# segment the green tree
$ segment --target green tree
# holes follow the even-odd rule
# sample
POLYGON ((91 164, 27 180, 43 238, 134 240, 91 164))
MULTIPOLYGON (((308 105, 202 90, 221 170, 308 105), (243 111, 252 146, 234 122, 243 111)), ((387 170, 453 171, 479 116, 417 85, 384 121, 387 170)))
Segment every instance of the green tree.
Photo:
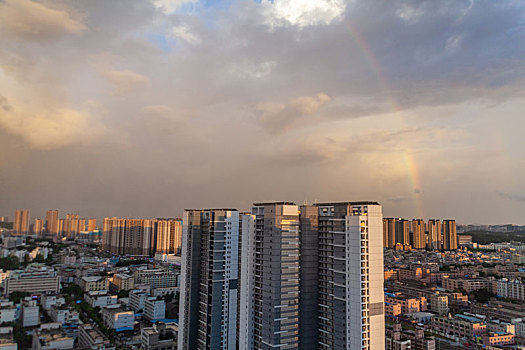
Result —
POLYGON ((8 256, 10 257, 2 258, 0 260, 0 268, 4 270, 4 271, 9 270, 15 270, 19 268, 20 266, 20 264, 18 258, 15 256, 8 256))
POLYGON ((30 295, 28 292, 14 291, 9 294, 9 300, 15 303, 19 303, 21 299, 22 299, 30 295))
POLYGON ((489 301, 490 299, 491 298, 495 296, 495 294, 490 291, 486 289, 479 289, 481 290, 476 290, 471 293, 471 294, 477 302, 481 303, 485 303, 489 301))

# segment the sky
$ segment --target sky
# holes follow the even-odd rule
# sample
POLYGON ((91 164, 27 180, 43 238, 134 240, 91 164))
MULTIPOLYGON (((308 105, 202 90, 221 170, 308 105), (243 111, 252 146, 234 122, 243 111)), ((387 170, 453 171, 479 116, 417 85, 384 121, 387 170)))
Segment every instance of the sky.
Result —
POLYGON ((374 200, 382 203, 384 216, 456 219, 460 223, 525 223, 525 1, 402 0, 273 0, 120 0, 64 1, 0 0, 0 214, 12 218, 16 208, 30 208, 32 217, 42 217, 49 208, 88 216, 165 217, 181 216, 184 208, 232 207, 247 211, 252 203, 268 200, 284 200, 297 202, 374 200))

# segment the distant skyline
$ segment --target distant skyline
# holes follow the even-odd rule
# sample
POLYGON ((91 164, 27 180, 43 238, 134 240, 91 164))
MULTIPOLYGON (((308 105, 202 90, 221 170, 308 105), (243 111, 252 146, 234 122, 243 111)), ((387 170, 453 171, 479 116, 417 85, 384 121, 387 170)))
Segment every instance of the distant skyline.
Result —
POLYGON ((451 218, 462 224, 525 224, 525 140, 522 135, 525 128, 525 2, 506 0, 498 1, 304 0, 300 1, 118 0, 112 1, 0 0, 0 215, 13 219, 16 209, 31 209, 31 217, 45 218, 45 211, 51 208, 97 218, 106 216, 165 217, 181 216, 184 208, 225 207, 249 209, 253 202, 269 199, 304 201, 374 200, 382 203, 384 215, 411 218, 451 218))

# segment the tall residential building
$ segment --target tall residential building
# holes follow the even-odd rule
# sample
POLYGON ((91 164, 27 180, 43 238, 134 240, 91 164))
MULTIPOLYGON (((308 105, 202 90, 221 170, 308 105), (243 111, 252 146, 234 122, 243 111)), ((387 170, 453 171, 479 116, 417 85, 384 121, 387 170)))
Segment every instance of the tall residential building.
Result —
POLYGON ((28 234, 29 232, 29 210, 25 210, 23 209, 21 210, 16 210, 15 215, 15 219, 13 228, 15 233, 20 234, 28 234))
POLYGON ((423 219, 414 219, 411 223, 412 228, 411 241, 410 243, 413 249, 422 249, 426 248, 426 246, 425 223, 423 219))
POLYGON ((310 350, 318 349, 319 335, 318 333, 319 323, 319 228, 318 224, 319 220, 318 207, 311 205, 300 206, 300 229, 299 233, 300 241, 300 302, 299 309, 300 349, 305 350, 310 350))
POLYGON ((384 218, 383 221, 383 247, 388 248, 394 248, 397 242, 396 239, 396 231, 397 223, 398 219, 394 218, 384 218))
POLYGON ((97 230, 97 220, 95 218, 91 218, 87 220, 87 231, 92 232, 96 230, 97 230))
POLYGON ((182 221, 179 219, 157 219, 155 223, 156 243, 156 252, 165 254, 180 253, 182 234, 182 221))
POLYGON ((185 210, 183 220, 182 255, 179 322, 178 350, 207 349, 236 349, 237 333, 238 274, 239 268, 238 263, 239 233, 240 225, 239 212, 234 209, 211 209, 207 210, 185 210))
POLYGON ((442 236, 441 221, 439 220, 430 219, 427 224, 428 240, 427 244, 430 249, 432 249, 437 250, 442 249, 442 236))
POLYGON ((56 232, 57 236, 63 237, 65 234, 65 219, 58 219, 56 232))
POLYGON ((456 250, 457 248, 457 239, 456 224, 455 220, 443 220, 443 249, 446 250, 456 250))
POLYGON ((110 251, 111 249, 111 244, 112 228, 117 219, 116 217, 111 217, 113 218, 104 218, 103 222, 102 241, 102 250, 106 251, 110 251))
POLYGON ((319 208, 319 328, 319 349, 385 349, 384 335, 385 329, 384 312, 383 233, 382 207, 377 202, 347 202, 345 203, 328 203, 316 204, 319 208))
POLYGON ((153 220, 147 219, 130 219, 104 218, 103 245, 103 249, 117 255, 149 256, 153 252, 151 247, 153 228, 153 220))
POLYGON ((410 222, 407 220, 403 219, 399 219, 396 223, 396 243, 399 243, 403 245, 409 245, 410 243, 410 222))
POLYGON ((86 220, 82 218, 81 219, 79 214, 67 214, 64 224, 64 226, 65 236, 69 238, 75 238, 81 231, 85 231, 86 225, 86 220))
POLYGON ((32 227, 32 233, 39 236, 42 235, 43 231, 43 220, 41 219, 36 218, 32 227))
POLYGON ((48 210, 46 214, 46 232, 48 233, 57 234, 58 232, 58 227, 59 211, 57 210, 48 210))
POLYGON ((300 299, 299 294, 300 282, 299 207, 291 202, 276 202, 272 203, 255 203, 252 212, 256 219, 254 232, 249 232, 254 238, 241 237, 253 240, 255 244, 253 276, 254 280, 253 301, 253 349, 295 349, 299 347, 299 334, 300 330, 299 315, 299 309, 300 299))

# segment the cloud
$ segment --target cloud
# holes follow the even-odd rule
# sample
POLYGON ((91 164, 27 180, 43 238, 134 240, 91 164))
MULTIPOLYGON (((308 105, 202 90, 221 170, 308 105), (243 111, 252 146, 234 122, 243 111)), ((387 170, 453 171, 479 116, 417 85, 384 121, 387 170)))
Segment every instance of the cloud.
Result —
POLYGON ((4 31, 18 38, 39 41, 46 41, 55 39, 65 34, 70 34, 79 35, 85 31, 86 27, 80 20, 75 18, 65 10, 55 8, 47 7, 40 2, 29 0, 5 0, 0 3, 0 31, 4 31))
POLYGON ((180 7, 184 5, 197 3, 200 0, 152 0, 152 2, 156 8, 160 10, 166 14, 172 14, 176 12, 180 7))
POLYGON ((407 196, 399 195, 397 196, 395 196, 386 198, 386 201, 391 202, 397 203, 398 202, 402 202, 413 199, 407 196))
POLYGON ((322 92, 312 96, 300 96, 289 100, 285 102, 268 102, 260 103, 255 106, 255 112, 257 116, 257 120, 260 125, 269 132, 278 134, 288 131, 294 127, 298 127, 310 123, 305 118, 315 113, 323 106, 331 101, 331 97, 322 92))
POLYGON ((67 146, 86 144, 95 139, 105 132, 105 128, 93 119, 88 111, 60 107, 56 108, 47 108, 43 106, 19 107, 20 106, 12 107, 4 96, 0 96, 0 127, 9 133, 20 137, 34 149, 47 150, 59 148, 67 146))
POLYGON ((181 39, 188 43, 193 45, 197 45, 201 43, 202 41, 198 35, 194 33, 190 30, 189 26, 185 25, 178 25, 180 26, 173 27, 171 31, 171 33, 173 37, 181 39))
POLYGON ((498 191, 498 195, 502 198, 517 202, 525 202, 525 195, 519 194, 512 194, 498 191))
POLYGON ((280 1, 262 0, 261 4, 267 25, 272 28, 284 26, 293 26, 302 27, 320 25, 327 25, 333 22, 341 19, 346 7, 345 0, 307 0, 285 1, 280 1))
POLYGON ((133 91, 144 88, 149 86, 150 82, 149 78, 143 75, 127 70, 121 71, 112 71, 105 73, 108 79, 112 86, 114 94, 120 96, 125 95, 133 91))

